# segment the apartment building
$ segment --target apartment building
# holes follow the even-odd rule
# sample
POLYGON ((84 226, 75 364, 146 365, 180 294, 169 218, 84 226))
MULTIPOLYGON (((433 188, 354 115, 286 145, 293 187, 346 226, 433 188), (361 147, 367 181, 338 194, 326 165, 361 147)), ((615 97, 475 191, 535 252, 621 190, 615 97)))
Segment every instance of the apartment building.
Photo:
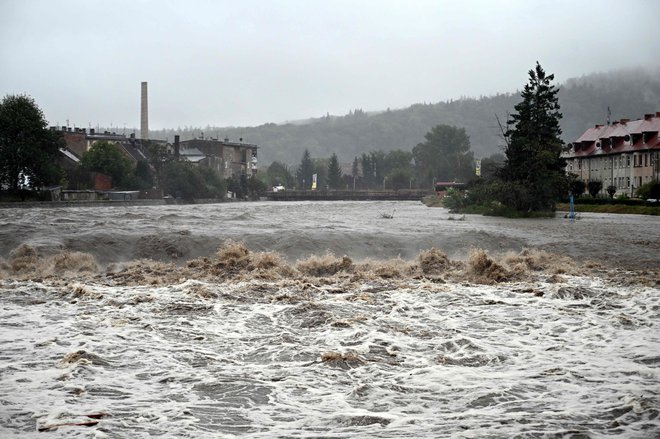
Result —
POLYGON ((643 118, 634 120, 624 119, 605 125, 597 125, 587 130, 575 141, 568 144, 562 156, 566 161, 566 172, 573 174, 586 183, 590 181, 600 181, 603 185, 602 193, 606 193, 607 186, 615 186, 617 195, 623 194, 634 197, 638 188, 651 180, 660 181, 660 111, 654 114, 646 114, 643 118))

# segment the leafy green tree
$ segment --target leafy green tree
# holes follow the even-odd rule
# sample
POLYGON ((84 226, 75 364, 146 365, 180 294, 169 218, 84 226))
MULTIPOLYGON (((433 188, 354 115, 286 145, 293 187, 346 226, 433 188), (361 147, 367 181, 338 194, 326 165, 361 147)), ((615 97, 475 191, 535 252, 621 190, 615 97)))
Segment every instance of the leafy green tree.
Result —
POLYGON ((136 163, 135 175, 138 181, 140 188, 148 188, 154 185, 154 178, 152 170, 147 161, 141 160, 136 163))
POLYGON ((225 181, 219 172, 210 167, 204 166, 194 166, 193 171, 199 174, 203 183, 203 187, 196 190, 196 197, 203 198, 225 198, 227 190, 227 186, 225 181))
POLYGON ((261 196, 265 194, 267 187, 266 183, 256 177, 249 177, 248 180, 248 191, 250 199, 257 199, 261 196))
POLYGON ((601 190, 603 186, 602 182, 601 181, 597 181, 593 180, 595 181, 590 181, 587 185, 588 191, 591 196, 595 198, 601 190))
POLYGON ((305 149, 299 166, 296 175, 299 188, 303 189, 307 189, 311 188, 312 180, 312 176, 314 172, 314 164, 312 161, 309 151, 305 149))
POLYGON ((96 141, 83 155, 81 159, 81 165, 86 169, 90 171, 104 173, 112 178, 113 186, 120 186, 133 174, 133 166, 130 160, 121 151, 118 146, 107 141, 96 141))
POLYGON ((506 152, 506 162, 502 172, 503 180, 516 185, 516 190, 511 194, 502 194, 506 205, 520 211, 540 211, 553 210, 555 202, 566 192, 567 184, 564 169, 564 162, 561 157, 562 147, 560 121, 562 116, 557 96, 558 90, 551 82, 555 75, 547 75, 538 62, 535 68, 529 71, 529 80, 521 94, 522 101, 514 107, 516 111, 507 122, 507 129, 505 136, 507 143, 506 152))
POLYGON ((337 154, 333 153, 330 159, 328 164, 327 175, 327 180, 328 186, 332 189, 341 189, 343 186, 342 174, 342 170, 339 164, 337 154))
POLYGON ((470 140, 464 128, 459 128, 447 125, 438 125, 425 135, 426 142, 418 144, 412 150, 419 176, 431 184, 432 180, 441 181, 465 181, 471 179, 474 175, 473 165, 474 157, 470 149, 470 140))
POLYGON ((415 174, 414 169, 412 164, 413 156, 412 152, 398 149, 390 151, 385 155, 384 162, 384 167, 386 188, 397 190, 411 187, 413 178, 415 174))
POLYGON ((388 174, 392 171, 398 169, 407 169, 411 167, 413 156, 412 152, 398 149, 387 152, 385 156, 384 161, 385 173, 388 174))
POLYGON ((18 190, 22 185, 33 188, 56 183, 62 178, 62 171, 58 164, 59 148, 65 146, 60 134, 48 130, 44 114, 31 97, 24 95, 6 95, 0 103, 0 186, 4 185, 12 190, 18 190))
POLYGON ((195 170, 195 165, 189 162, 183 161, 173 161, 164 164, 162 171, 161 182, 161 187, 165 193, 171 195, 185 199, 193 199, 197 195, 199 187, 203 187, 204 183, 200 175, 195 170))
POLYGON ((390 188, 396 190, 410 188, 412 184, 414 177, 414 170, 410 167, 403 167, 399 168, 396 168, 389 171, 386 177, 386 188, 390 188))
POLYGON ((199 167, 192 163, 187 161, 170 161, 163 164, 162 177, 162 188, 165 193, 185 199, 190 200, 197 198, 224 198, 227 190, 227 185, 220 175, 214 169, 203 166, 199 167))
POLYGON ((295 186, 295 179, 288 167, 284 164, 280 162, 276 161, 270 164, 266 171, 267 180, 270 184, 272 186, 282 185, 287 188, 291 188, 295 186))
POLYGON ((175 159, 168 151, 166 145, 160 142, 148 141, 143 140, 142 146, 150 166, 153 170, 153 179, 156 186, 160 187, 163 170, 165 164, 175 159))

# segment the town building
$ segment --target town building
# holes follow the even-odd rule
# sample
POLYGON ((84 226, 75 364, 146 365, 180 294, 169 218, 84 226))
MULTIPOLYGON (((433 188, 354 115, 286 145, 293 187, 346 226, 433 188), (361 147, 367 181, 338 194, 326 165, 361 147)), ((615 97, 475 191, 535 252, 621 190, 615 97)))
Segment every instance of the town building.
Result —
MULTIPOLYGON (((61 129, 62 135, 66 145, 66 149, 60 152, 68 157, 75 156, 79 160, 85 152, 89 150, 94 143, 100 141, 105 141, 115 144, 124 154, 129 159, 134 163, 148 160, 142 147, 142 140, 136 138, 133 133, 128 136, 107 131, 102 132, 98 132, 94 129, 74 128, 62 126, 61 129)), ((60 131, 59 127, 50 127, 54 131, 60 131)), ((151 141, 154 142, 163 142, 161 141, 151 141)))
POLYGON ((644 118, 635 120, 623 119, 607 125, 597 125, 587 130, 575 141, 568 144, 562 155, 566 162, 566 172, 575 175, 583 182, 600 181, 603 186, 601 192, 605 194, 608 186, 615 186, 617 195, 635 196, 638 188, 649 181, 660 181, 660 111, 653 114, 646 114, 644 118))
POLYGON ((180 142, 178 153, 180 157, 187 160, 202 166, 206 166, 214 169, 226 178, 237 177, 244 175, 248 177, 254 177, 257 173, 257 165, 258 161, 257 154, 258 146, 254 144, 244 143, 242 138, 237 142, 232 142, 227 138, 220 140, 216 138, 206 138, 202 137, 180 142))

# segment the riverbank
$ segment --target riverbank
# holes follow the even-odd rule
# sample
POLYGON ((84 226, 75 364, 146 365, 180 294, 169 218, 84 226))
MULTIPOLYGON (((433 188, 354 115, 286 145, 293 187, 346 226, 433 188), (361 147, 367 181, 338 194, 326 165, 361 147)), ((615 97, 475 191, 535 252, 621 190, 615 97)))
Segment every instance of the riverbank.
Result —
MULTIPOLYGON (((656 216, 660 215, 660 205, 656 206, 633 205, 617 204, 575 204, 575 212, 605 213, 624 214, 651 215, 656 216)), ((444 208, 443 199, 434 195, 430 195, 422 199, 422 203, 428 207, 437 207, 444 208)), ((470 206, 466 208, 455 213, 466 214, 486 214, 489 209, 482 206, 470 206)), ((557 203, 556 208, 556 212, 569 212, 570 208, 569 203, 557 203)))
MULTIPOLYGON (((575 204, 575 212, 609 213, 622 214, 660 215, 660 206, 643 206, 615 204, 604 204, 600 205, 586 204, 575 204)), ((558 211, 569 211, 570 207, 568 203, 558 203, 556 207, 558 211)))
POLYGON ((84 201, 39 201, 17 202, 6 202, 0 203, 0 209, 47 208, 93 207, 129 207, 152 206, 175 205, 206 204, 228 203, 240 201, 245 201, 234 199, 200 199, 190 200, 158 199, 139 199, 137 200, 106 200, 84 201))

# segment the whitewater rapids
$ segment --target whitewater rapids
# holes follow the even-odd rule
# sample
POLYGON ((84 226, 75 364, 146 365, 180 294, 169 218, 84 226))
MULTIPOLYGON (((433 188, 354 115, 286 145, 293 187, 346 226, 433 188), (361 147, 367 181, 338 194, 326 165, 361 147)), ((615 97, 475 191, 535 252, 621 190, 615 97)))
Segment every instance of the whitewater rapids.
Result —
POLYGON ((8 437, 280 437, 466 437, 616 437, 646 438, 660 435, 660 332, 658 328, 660 313, 660 221, 654 217, 587 215, 573 223, 562 218, 522 221, 469 216, 462 218, 415 203, 244 203, 197 206, 129 207, 0 210, 0 437, 8 437), (382 219, 379 213, 394 211, 394 219, 382 219))

